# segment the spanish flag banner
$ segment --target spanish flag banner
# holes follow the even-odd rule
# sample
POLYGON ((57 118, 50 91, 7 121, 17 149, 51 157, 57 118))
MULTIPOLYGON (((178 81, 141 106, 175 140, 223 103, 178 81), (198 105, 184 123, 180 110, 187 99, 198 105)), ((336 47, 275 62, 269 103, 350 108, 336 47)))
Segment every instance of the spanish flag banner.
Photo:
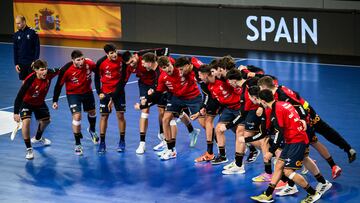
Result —
POLYGON ((121 21, 121 8, 119 4, 76 2, 28 0, 14 0, 14 16, 23 15, 26 19, 28 25, 38 31, 39 36, 63 38, 90 39, 103 40, 120 39, 122 34, 121 21))

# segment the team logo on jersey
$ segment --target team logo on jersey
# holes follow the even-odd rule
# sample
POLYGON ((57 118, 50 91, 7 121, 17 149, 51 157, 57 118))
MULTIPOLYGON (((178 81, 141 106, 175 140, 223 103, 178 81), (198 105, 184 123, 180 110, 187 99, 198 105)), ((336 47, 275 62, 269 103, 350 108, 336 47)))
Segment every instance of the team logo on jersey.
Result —
POLYGON ((80 83, 79 82, 78 78, 74 76, 71 78, 71 81, 76 84, 80 83))
POLYGON ((27 38, 28 39, 30 39, 30 35, 28 33, 27 38))
POLYGON ((22 37, 18 36, 18 40, 22 39, 20 38, 22 37))

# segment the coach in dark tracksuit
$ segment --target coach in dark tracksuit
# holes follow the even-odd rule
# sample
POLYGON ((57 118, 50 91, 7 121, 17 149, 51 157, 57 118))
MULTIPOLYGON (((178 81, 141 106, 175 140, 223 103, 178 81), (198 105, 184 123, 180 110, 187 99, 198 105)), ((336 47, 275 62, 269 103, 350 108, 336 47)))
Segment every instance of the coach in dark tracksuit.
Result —
POLYGON ((40 45, 39 38, 36 31, 26 25, 25 17, 21 16, 17 16, 15 20, 18 30, 14 35, 14 58, 15 68, 19 76, 19 80, 24 80, 32 71, 31 65, 35 60, 39 58, 40 50, 40 45))

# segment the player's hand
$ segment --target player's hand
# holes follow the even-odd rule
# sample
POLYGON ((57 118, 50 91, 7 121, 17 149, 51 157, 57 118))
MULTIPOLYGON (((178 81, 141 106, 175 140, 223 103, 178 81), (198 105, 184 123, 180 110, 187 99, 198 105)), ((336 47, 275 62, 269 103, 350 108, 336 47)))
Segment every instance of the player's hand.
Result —
POLYGON ((301 119, 300 122, 302 123, 303 127, 303 131, 306 131, 307 130, 307 126, 306 121, 301 119))
POLYGON ((55 110, 59 109, 58 108, 58 106, 57 102, 53 102, 52 108, 55 110))
POLYGON ((203 109, 200 109, 200 114, 204 116, 207 114, 205 113, 207 113, 205 108, 201 108, 203 109))
POLYGON ((20 115, 18 114, 14 114, 13 117, 15 122, 20 122, 20 115))
POLYGON ((21 66, 17 65, 15 67, 16 72, 19 73, 20 73, 21 68, 19 67, 21 66))
POLYGON ((227 129, 225 124, 218 124, 220 125, 219 128, 219 129, 221 132, 225 132, 227 129))
POLYGON ((140 110, 140 104, 139 103, 135 103, 134 106, 135 111, 136 110, 140 110))
POLYGON ((104 93, 100 93, 99 96, 100 101, 101 100, 105 98, 105 94, 104 93))
POLYGON ((108 104, 109 113, 110 111, 111 113, 113 103, 112 98, 111 98, 108 104))
POLYGON ((198 112, 196 113, 191 115, 190 118, 191 120, 195 120, 200 116, 200 112, 198 112))
POLYGON ((247 75, 248 78, 252 78, 256 76, 257 75, 253 72, 249 72, 247 75))
POLYGON ((259 107, 258 107, 256 111, 256 114, 259 118, 263 113, 263 108, 259 107))
POLYGON ((148 91, 148 95, 152 95, 154 92, 154 91, 151 87, 148 91))
POLYGON ((147 99, 141 99, 140 104, 142 105, 146 105, 147 99))

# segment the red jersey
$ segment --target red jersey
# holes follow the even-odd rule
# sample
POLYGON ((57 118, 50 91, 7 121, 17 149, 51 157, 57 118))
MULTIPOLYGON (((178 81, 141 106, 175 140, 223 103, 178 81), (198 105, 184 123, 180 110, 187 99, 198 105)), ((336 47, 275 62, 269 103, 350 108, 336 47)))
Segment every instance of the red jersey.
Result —
POLYGON ((61 69, 55 89, 54 94, 55 96, 56 94, 60 95, 62 85, 65 84, 66 88, 66 94, 83 94, 87 93, 92 92, 91 82, 92 82, 91 76, 91 72, 95 71, 96 66, 94 62, 90 59, 86 58, 85 60, 82 68, 79 68, 75 67, 73 63, 71 62, 67 64, 61 69), (60 93, 59 91, 58 93, 59 89, 60 87, 60 93))
POLYGON ((213 98, 214 98, 219 101, 220 104, 225 106, 228 108, 236 110, 240 109, 240 96, 239 92, 234 91, 234 88, 230 86, 227 82, 217 79, 216 78, 214 83, 210 83, 208 84, 208 88, 213 98))
POLYGON ((192 99, 200 95, 200 92, 196 82, 195 75, 193 72, 191 72, 185 76, 180 76, 180 71, 176 68, 174 68, 172 75, 168 75, 165 71, 161 71, 156 89, 157 92, 163 92, 167 91, 173 94, 173 95, 182 99, 192 99))
POLYGON ((303 143, 308 144, 309 142, 308 137, 305 131, 304 132, 304 127, 301 121, 300 122, 300 117, 295 109, 290 103, 278 101, 279 102, 274 102, 273 106, 272 107, 271 119, 272 125, 276 128, 274 129, 278 128, 282 129, 285 142, 285 143, 289 144, 294 143, 303 143))
POLYGON ((155 81, 156 75, 155 71, 150 70, 149 72, 144 66, 143 68, 142 61, 142 56, 139 56, 139 59, 137 64, 135 68, 136 77, 138 77, 140 82, 146 85, 150 85, 150 86, 154 85, 155 81))
POLYGON ((48 70, 48 72, 45 79, 41 79, 37 78, 36 73, 34 72, 27 77, 24 81, 24 83, 20 89, 18 94, 15 100, 14 109, 14 113, 17 114, 19 113, 19 109, 22 101, 23 102, 24 102, 31 105, 35 107, 40 106, 45 102, 45 98, 48 92, 51 83, 51 79, 55 77, 58 73, 59 71, 48 70))
POLYGON ((116 88, 118 84, 122 78, 123 77, 124 82, 124 86, 128 80, 132 71, 132 68, 130 67, 123 66, 123 61, 121 57, 119 56, 116 61, 113 61, 107 58, 98 64, 98 69, 96 74, 100 74, 101 88, 101 92, 107 94, 115 92, 116 88), (121 69, 125 67, 125 70, 121 69))

